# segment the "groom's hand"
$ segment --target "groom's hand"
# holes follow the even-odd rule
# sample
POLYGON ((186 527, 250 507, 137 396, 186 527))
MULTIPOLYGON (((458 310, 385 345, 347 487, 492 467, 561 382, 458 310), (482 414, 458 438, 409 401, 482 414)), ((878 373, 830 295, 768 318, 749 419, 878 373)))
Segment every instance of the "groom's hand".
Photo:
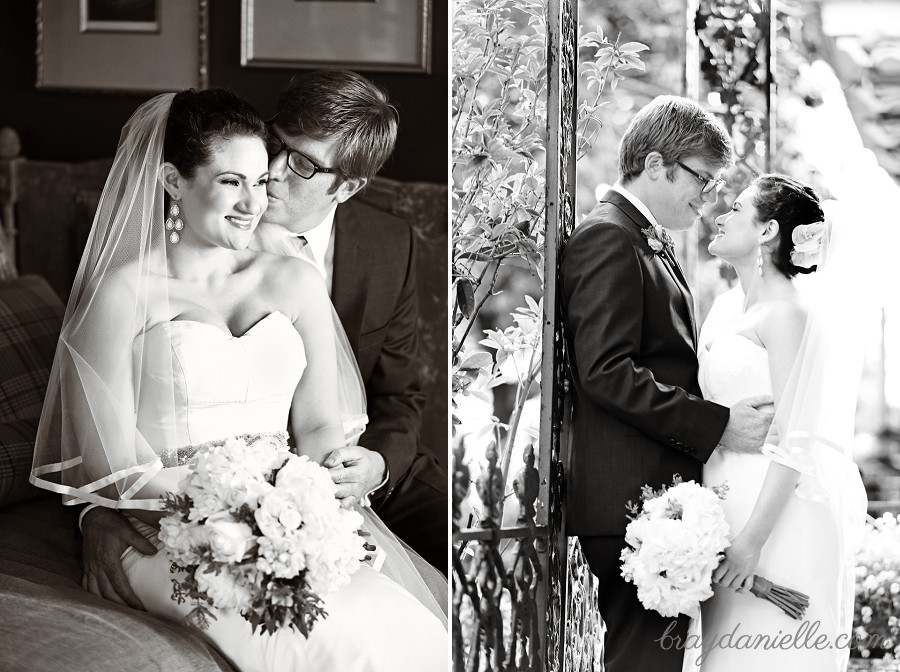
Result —
POLYGON ((343 506, 350 507, 356 504, 379 485, 384 480, 386 465, 382 456, 378 453, 360 446, 350 446, 335 450, 324 460, 324 466, 329 469, 333 481, 337 486, 337 497, 343 506))
POLYGON ((83 541, 82 547, 84 572, 82 582, 83 587, 95 595, 120 604, 129 606, 135 609, 144 610, 143 604, 132 588, 122 566, 121 555, 130 547, 145 555, 154 555, 157 551, 156 547, 133 527, 129 520, 117 511, 101 507, 96 507, 86 512, 81 522, 83 541))
POLYGON ((719 442, 723 448, 737 452, 759 453, 765 441, 774 417, 773 397, 769 395, 759 395, 741 400, 731 407, 728 422, 719 442))

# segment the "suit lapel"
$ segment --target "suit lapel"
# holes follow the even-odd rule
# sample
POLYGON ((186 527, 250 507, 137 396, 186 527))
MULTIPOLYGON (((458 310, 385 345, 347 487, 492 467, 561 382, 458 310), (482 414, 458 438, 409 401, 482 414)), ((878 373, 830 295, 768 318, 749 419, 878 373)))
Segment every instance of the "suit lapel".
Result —
MULTIPOLYGON (((676 258, 665 252, 653 255, 658 258, 672 278, 684 301, 689 319, 689 324, 693 338, 694 349, 697 349, 698 335, 691 291, 676 258)), ((651 225, 644 215, 626 198, 616 190, 610 190, 603 196, 602 201, 611 203, 620 209, 631 219, 633 223, 641 229, 647 228, 651 225)))
POLYGON ((358 353, 358 345, 361 326, 367 295, 367 274, 368 268, 362 251, 355 218, 351 209, 342 204, 336 208, 334 226, 334 252, 332 284, 332 301, 340 319, 354 353, 358 353))
POLYGON ((667 252, 660 256, 666 259, 666 266, 675 281, 684 300, 690 317, 690 325, 692 329, 694 350, 697 350, 698 338, 698 334, 691 291, 678 261, 674 254, 670 254, 667 252))

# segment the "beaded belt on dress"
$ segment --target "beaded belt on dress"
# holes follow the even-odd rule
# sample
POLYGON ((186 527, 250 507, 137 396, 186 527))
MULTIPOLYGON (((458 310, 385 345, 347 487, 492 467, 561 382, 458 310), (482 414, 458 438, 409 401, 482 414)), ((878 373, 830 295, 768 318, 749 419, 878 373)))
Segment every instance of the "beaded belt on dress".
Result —
POLYGON ((170 468, 183 466, 188 463, 199 453, 214 447, 224 445, 229 439, 237 439, 242 440, 249 445, 263 438, 273 438, 287 446, 288 435, 284 430, 243 434, 205 442, 201 444, 191 445, 169 449, 158 454, 164 468, 170 468))

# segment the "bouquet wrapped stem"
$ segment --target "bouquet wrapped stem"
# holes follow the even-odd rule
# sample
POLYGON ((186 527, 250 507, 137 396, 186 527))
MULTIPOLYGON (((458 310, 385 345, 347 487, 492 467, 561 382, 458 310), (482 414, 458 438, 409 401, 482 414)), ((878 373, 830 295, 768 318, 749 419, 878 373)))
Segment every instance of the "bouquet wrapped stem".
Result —
POLYGON ((773 583, 764 577, 754 576, 750 591, 754 596, 768 601, 776 605, 790 617, 798 620, 802 618, 809 603, 809 596, 792 589, 773 583))

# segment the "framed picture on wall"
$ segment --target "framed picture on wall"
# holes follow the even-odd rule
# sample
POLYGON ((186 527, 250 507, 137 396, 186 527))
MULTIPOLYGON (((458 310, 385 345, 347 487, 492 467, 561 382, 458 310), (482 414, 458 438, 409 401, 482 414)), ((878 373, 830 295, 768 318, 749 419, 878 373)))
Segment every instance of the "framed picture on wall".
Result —
POLYGON ((158 92, 207 87, 208 49, 208 0, 40 0, 37 4, 37 85, 39 89, 97 91, 128 93, 158 92))
POLYGON ((242 0, 242 28, 241 65, 252 67, 277 67, 310 69, 334 67, 366 71, 430 72, 430 28, 432 0, 250 0, 242 0))
POLYGON ((159 0, 79 0, 80 6, 80 32, 148 32, 155 33, 159 31, 159 0))

